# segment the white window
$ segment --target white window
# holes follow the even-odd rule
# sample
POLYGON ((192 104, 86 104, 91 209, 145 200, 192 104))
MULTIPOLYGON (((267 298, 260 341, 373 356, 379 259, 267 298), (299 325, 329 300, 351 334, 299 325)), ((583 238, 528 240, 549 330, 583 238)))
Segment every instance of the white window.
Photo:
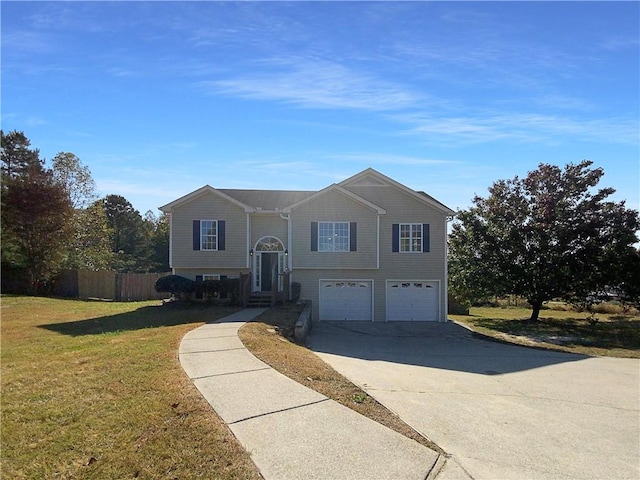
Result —
POLYGON ((349 222, 318 222, 318 250, 322 252, 350 252, 350 226, 349 222))
POLYGON ((217 224, 218 222, 214 220, 203 220, 200 222, 201 230, 201 250, 218 250, 217 239, 218 239, 217 230, 218 232, 217 224))
POLYGON ((400 232, 399 236, 400 242, 400 252, 409 253, 423 252, 423 224, 400 224, 400 232))

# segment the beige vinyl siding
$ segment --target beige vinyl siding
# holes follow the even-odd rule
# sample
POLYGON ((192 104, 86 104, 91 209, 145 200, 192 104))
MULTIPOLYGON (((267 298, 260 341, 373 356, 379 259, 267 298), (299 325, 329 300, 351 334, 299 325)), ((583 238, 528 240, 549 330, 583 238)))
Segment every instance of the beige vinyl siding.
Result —
POLYGON ((440 281, 441 322, 447 319, 443 307, 446 301, 445 277, 446 233, 446 215, 416 198, 392 186, 368 187, 348 186, 344 188, 387 210, 386 215, 380 216, 380 277, 376 276, 374 287, 374 298, 375 318, 378 322, 385 314, 385 280, 390 279, 412 279, 440 281), (392 225, 399 223, 425 223, 430 225, 430 251, 426 253, 406 253, 392 252, 392 225))
POLYGON ((293 260, 293 268, 346 269, 377 269, 377 219, 378 215, 376 211, 337 191, 331 191, 294 209, 291 215, 293 244, 290 250, 293 260), (329 252, 311 251, 311 222, 357 222, 357 251, 341 252, 329 252))
POLYGON ((251 235, 250 248, 254 248, 257 241, 261 238, 267 236, 272 236, 277 238, 284 243, 285 248, 288 248, 287 221, 281 218, 279 214, 254 214, 252 213, 250 217, 251 225, 251 235))
POLYGON ((200 268, 208 270, 226 268, 243 268, 246 264, 247 241, 246 234, 246 214, 243 209, 238 206, 214 193, 205 193, 191 201, 175 208, 172 214, 172 268, 177 269, 187 269, 200 268), (226 221, 225 230, 225 251, 193 251, 193 220, 222 220, 226 221))
POLYGON ((444 250, 446 238, 446 216, 422 202, 393 187, 348 187, 349 190, 386 209, 387 214, 380 217, 380 267, 392 277, 401 279, 406 272, 411 278, 422 278, 425 273, 432 277, 440 278, 444 273, 444 250), (430 224, 430 251, 426 253, 392 253, 392 225, 400 223, 430 224))

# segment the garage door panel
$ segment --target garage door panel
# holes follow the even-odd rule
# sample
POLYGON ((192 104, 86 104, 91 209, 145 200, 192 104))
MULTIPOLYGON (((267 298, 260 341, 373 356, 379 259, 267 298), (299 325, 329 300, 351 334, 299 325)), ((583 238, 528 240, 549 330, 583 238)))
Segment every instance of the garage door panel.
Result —
POLYGON ((320 320, 355 320, 372 321, 372 281, 344 280, 322 280, 320 283, 319 306, 320 320))
POLYGON ((401 281, 387 281, 386 297, 387 307, 387 321, 438 321, 439 303, 439 283, 434 281, 399 280, 401 281))

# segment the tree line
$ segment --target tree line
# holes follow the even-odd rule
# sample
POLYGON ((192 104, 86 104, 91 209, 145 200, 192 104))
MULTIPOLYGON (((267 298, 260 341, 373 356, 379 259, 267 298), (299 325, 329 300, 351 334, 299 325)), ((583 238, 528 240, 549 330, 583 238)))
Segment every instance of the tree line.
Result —
POLYGON ((142 215, 122 196, 113 194, 100 198, 89 169, 74 153, 60 152, 47 164, 22 131, 12 131, 6 134, 0 130, 1 160, 1 242, 2 291, 18 293, 45 293, 58 272, 69 269, 111 270, 123 273, 161 272, 169 270, 168 259, 169 224, 166 215, 155 216, 151 210, 142 215))

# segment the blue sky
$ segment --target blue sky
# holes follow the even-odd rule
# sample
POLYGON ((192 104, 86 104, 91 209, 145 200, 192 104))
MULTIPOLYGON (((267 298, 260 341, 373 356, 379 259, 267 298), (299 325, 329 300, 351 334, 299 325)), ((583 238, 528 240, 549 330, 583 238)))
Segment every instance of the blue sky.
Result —
POLYGON ((469 207, 474 194, 484 195, 495 180, 524 176, 541 162, 563 165, 589 159, 606 171, 600 186, 613 186, 617 191, 613 198, 639 209, 639 56, 639 2, 14 2, 2 1, 2 129, 23 131, 47 160, 60 151, 73 152, 89 167, 102 195, 122 194, 143 214, 200 187, 317 190, 371 167, 414 189, 426 191, 455 210, 469 207))

